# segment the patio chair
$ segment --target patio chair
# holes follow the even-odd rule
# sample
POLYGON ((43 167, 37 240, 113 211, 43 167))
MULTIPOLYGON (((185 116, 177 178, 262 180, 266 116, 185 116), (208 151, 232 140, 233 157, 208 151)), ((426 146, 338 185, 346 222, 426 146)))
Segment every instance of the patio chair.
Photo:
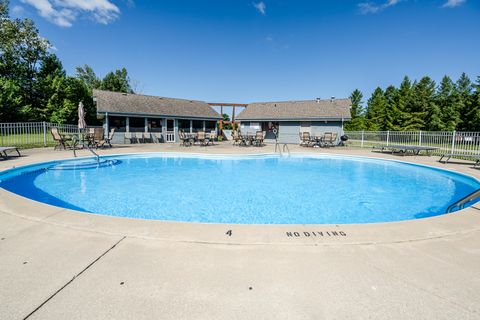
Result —
POLYGON ((199 131, 197 134, 197 140, 200 144, 202 146, 206 146, 208 143, 208 138, 207 140, 206 135, 204 131, 199 131))
POLYGON ((236 131, 232 131, 232 137, 233 145, 239 145, 241 141, 240 137, 239 132, 235 130, 236 131))
POLYGON ((263 131, 258 131, 256 132, 255 141, 255 145, 258 147, 260 147, 264 145, 264 135, 263 131))
POLYGON ((135 138, 133 137, 131 132, 125 132, 124 135, 124 142, 128 141, 130 144, 133 143, 133 142, 135 138))
POLYGON ((99 142, 98 147, 99 147, 103 148, 105 145, 106 143, 111 149, 112 147, 112 146, 111 142, 115 133, 116 128, 112 128, 114 129, 111 129, 108 135, 108 137, 104 137, 104 139, 100 141, 99 142))
POLYGON ((211 130, 209 137, 209 139, 207 140, 209 140, 207 144, 210 143, 212 144, 210 145, 214 145, 214 142, 216 138, 216 132, 215 130, 211 130))
POLYGON ((312 146, 312 142, 310 133, 308 132, 304 132, 302 133, 301 134, 301 141, 300 146, 308 147, 312 146))
POLYGON ((323 143, 322 147, 328 147, 326 148, 333 146, 333 133, 331 132, 325 132, 324 136, 323 143))
POLYGON ((105 139, 104 134, 104 128, 94 128, 93 142, 93 146, 98 149, 100 142, 104 140, 105 139))
POLYGON ((188 147, 186 146, 191 146, 191 141, 189 137, 187 137, 187 136, 183 130, 180 130, 179 133, 179 138, 181 142, 181 146, 188 147))
POLYGON ((152 142, 152 137, 150 132, 143 132, 142 135, 142 139, 143 143, 152 142))
POLYGON ((67 138, 66 138, 61 135, 56 127, 52 127, 50 130, 52 136, 54 141, 56 142, 56 145, 54 146, 54 150, 58 150, 61 149, 66 150, 66 149, 71 146, 67 142, 72 140, 67 138))
POLYGON ((16 147, 0 147, 0 156, 5 159, 8 159, 9 155, 8 157, 7 151, 11 151, 15 150, 17 153, 19 158, 21 155, 19 149, 16 147))
POLYGON ((153 132, 151 133, 152 137, 152 141, 155 143, 159 143, 163 142, 163 136, 161 132, 153 132))

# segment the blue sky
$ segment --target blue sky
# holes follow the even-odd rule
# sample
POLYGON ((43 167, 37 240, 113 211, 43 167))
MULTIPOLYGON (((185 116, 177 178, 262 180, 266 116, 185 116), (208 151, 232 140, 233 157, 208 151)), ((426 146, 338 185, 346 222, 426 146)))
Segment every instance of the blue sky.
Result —
POLYGON ((11 0, 11 16, 33 18, 43 35, 49 39, 69 74, 73 74, 76 66, 88 64, 101 76, 113 69, 126 67, 138 91, 147 94, 205 100, 211 102, 247 102, 325 98, 332 96, 347 97, 356 88, 369 95, 376 86, 398 85, 405 74, 415 79, 427 74, 438 81, 445 73, 456 78, 464 71, 474 80, 480 73, 480 1, 476 0, 316 0, 268 0, 260 1, 238 0, 185 0, 181 1, 101 0, 11 0))

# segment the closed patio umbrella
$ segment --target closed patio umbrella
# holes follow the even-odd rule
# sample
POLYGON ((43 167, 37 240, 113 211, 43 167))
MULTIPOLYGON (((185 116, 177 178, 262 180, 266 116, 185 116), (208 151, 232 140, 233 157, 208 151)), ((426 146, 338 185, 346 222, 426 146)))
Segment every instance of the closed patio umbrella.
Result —
POLYGON ((81 129, 85 129, 87 125, 86 124, 85 118, 85 114, 83 102, 80 102, 78 108, 78 128, 81 129))

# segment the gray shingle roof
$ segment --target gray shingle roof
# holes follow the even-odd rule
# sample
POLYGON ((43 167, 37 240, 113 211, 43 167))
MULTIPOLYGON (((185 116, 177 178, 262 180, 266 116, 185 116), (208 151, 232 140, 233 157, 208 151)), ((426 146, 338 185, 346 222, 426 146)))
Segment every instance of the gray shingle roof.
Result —
POLYGON ((216 111, 205 102, 200 101, 159 97, 135 94, 128 94, 99 90, 93 90, 93 95, 96 100, 97 110, 98 113, 122 114, 131 115, 144 115, 157 116, 161 117, 166 116, 185 118, 214 119, 218 120, 222 118, 216 111))
POLYGON ((347 120, 351 119, 350 110, 351 103, 350 99, 331 99, 326 100, 318 100, 273 102, 251 103, 235 118, 238 120, 308 120, 341 119, 347 120))

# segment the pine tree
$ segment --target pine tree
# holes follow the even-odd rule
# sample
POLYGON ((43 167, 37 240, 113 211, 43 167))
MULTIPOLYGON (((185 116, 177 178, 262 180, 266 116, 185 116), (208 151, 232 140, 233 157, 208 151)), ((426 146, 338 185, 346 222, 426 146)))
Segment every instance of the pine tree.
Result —
POLYGON ((398 131, 398 121, 400 114, 397 105, 397 100, 398 90, 393 86, 389 86, 385 91, 385 100, 384 121, 381 130, 388 131, 388 130, 393 131, 398 131))
POLYGON ((480 131, 480 76, 477 77, 477 83, 473 86, 475 87, 475 91, 472 96, 472 103, 470 108, 466 116, 467 116, 467 126, 466 126, 468 131, 480 131))
POLYGON ((351 120, 345 124, 345 130, 350 131, 359 131, 365 129, 364 120, 364 111, 362 99, 363 95, 360 90, 356 89, 350 96, 350 99, 352 103, 351 110, 351 120))
POLYGON ((429 130, 433 131, 442 130, 443 124, 439 107, 436 104, 434 100, 435 94, 435 83, 430 77, 423 77, 419 82, 414 84, 413 88, 412 101, 410 105, 410 121, 406 124, 410 129, 408 130, 429 130))
POLYGON ((473 104, 473 100, 474 96, 472 92, 473 92, 473 86, 471 81, 469 77, 464 73, 462 74, 456 83, 456 89, 459 94, 460 102, 460 106, 459 115, 460 121, 456 130, 467 131, 469 130, 468 122, 469 124, 469 112, 473 104))
POLYGON ((366 126, 368 130, 372 131, 376 131, 384 129, 385 117, 385 111, 386 101, 385 96, 383 90, 378 86, 367 103, 366 120, 366 126))
POLYGON ((441 120, 443 124, 442 130, 449 131, 457 130, 456 129, 460 121, 460 114, 461 104, 460 95, 457 90, 455 85, 451 79, 447 76, 444 76, 442 80, 435 99, 436 103, 440 110, 441 116, 441 120))
POLYGON ((397 108, 398 113, 398 117, 397 122, 399 130, 409 130, 408 125, 407 125, 411 117, 410 114, 410 106, 412 98, 412 84, 409 78, 405 76, 397 92, 395 100, 397 108))

